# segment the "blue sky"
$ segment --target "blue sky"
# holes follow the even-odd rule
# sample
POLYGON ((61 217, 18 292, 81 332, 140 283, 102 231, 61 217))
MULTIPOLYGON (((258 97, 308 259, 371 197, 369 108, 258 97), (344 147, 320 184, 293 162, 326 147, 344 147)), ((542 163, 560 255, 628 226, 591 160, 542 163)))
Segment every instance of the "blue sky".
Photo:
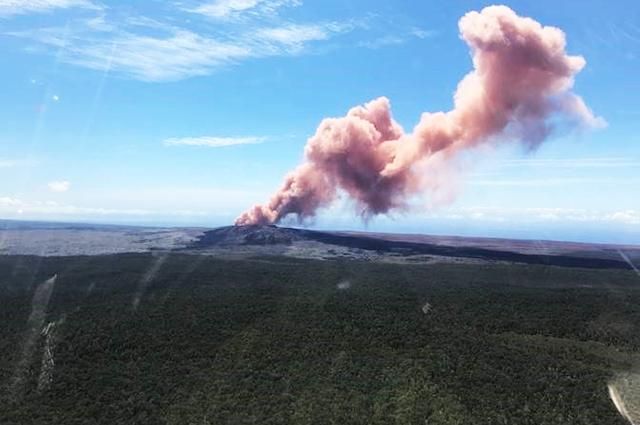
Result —
MULTIPOLYGON (((467 46, 458 38, 457 21, 465 13, 493 3, 476 1, 416 1, 188 0, 178 1, 0 0, 0 36, 3 65, 0 69, 0 218, 178 225, 226 225, 251 204, 267 200, 286 172, 301 161, 305 142, 323 117, 343 115, 350 107, 384 95, 391 100, 396 120, 410 130, 424 111, 450 110, 456 84, 472 67, 467 46)), ((319 213, 314 227, 453 234, 640 243, 640 76, 640 3, 633 1, 562 2, 545 0, 506 2, 519 14, 562 29, 567 34, 567 52, 584 56, 588 65, 576 78, 575 90, 608 124, 607 128, 551 138, 534 153, 505 145, 491 152, 470 152, 461 159, 462 172, 455 201, 424 200, 429 206, 360 223, 347 200, 319 213)))

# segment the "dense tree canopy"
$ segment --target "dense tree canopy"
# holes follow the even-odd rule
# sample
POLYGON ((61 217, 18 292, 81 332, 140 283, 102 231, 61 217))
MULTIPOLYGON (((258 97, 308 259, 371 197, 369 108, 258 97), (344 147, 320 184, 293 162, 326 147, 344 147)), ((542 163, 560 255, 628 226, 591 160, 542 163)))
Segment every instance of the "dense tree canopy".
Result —
POLYGON ((204 256, 172 255, 166 258, 160 253, 66 258, 0 257, 0 423, 5 424, 242 424, 550 424, 625 424, 608 397, 607 383, 618 372, 633 368, 640 345, 640 292, 635 274, 620 270, 590 270, 528 265, 407 265, 301 260, 277 257, 227 260, 204 256), (34 347, 24 349, 36 286, 55 274, 57 279, 47 307, 45 324, 56 323, 52 336, 39 333, 34 347), (54 362, 50 383, 38 386, 46 350, 52 350, 54 362))

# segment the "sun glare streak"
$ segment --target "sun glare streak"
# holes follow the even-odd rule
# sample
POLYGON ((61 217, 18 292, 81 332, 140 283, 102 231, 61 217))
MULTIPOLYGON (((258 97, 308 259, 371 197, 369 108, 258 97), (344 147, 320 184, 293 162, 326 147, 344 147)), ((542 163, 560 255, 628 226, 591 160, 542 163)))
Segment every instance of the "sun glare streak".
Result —
POLYGON ((168 257, 167 253, 156 256, 148 269, 138 284, 138 287, 133 299, 132 304, 134 311, 137 310, 141 300, 149 284, 156 276, 158 272, 168 257))
POLYGON ((640 375, 634 374, 626 374, 618 377, 613 381, 608 384, 609 395, 619 413, 632 425, 640 425, 640 375))
POLYGON ((631 260, 622 250, 618 250, 619 255, 620 255, 625 262, 629 264, 629 265, 636 274, 640 277, 640 271, 631 260))
POLYGON ((47 313, 47 309, 57 278, 56 274, 36 287, 32 300, 32 308, 27 323, 27 327, 21 349, 21 354, 15 369, 9 392, 16 401, 21 399, 25 383, 28 379, 29 369, 40 334, 41 334, 47 313))

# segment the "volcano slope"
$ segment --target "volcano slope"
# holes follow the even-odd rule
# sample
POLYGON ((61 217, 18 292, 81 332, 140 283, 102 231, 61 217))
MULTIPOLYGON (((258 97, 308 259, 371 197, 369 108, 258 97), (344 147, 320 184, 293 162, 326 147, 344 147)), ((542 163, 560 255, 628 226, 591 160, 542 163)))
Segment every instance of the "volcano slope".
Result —
POLYGON ((227 254, 234 253, 265 255, 279 254, 296 257, 318 259, 359 259, 405 263, 410 262, 489 263, 510 263, 539 264, 565 267, 634 269, 619 251, 623 250, 634 258, 640 258, 640 248, 630 247, 542 241, 516 241, 504 239, 460 238, 394 234, 375 234, 351 232, 331 232, 281 227, 270 225, 248 225, 223 227, 206 231, 190 244, 195 253, 227 254))
MULTIPOLYGON (((640 341, 640 281, 634 271, 617 268, 558 267, 541 264, 482 263, 472 264, 426 263, 408 264, 341 259, 315 260, 275 255, 258 255, 230 258, 167 251, 78 257, 0 256, 0 424, 195 424, 329 424, 624 424, 610 398, 607 386, 619 377, 638 372, 640 341), (53 276, 57 276, 44 308, 36 293, 53 276), (34 332, 31 325, 34 306, 38 307, 44 332, 34 332), (38 384, 44 367, 47 371, 47 385, 38 384)), ((290 240, 271 245, 268 229, 264 238, 251 241, 266 247, 293 246, 299 234, 292 231, 290 240)), ((245 245, 246 240, 231 242, 219 235, 216 244, 245 245)))

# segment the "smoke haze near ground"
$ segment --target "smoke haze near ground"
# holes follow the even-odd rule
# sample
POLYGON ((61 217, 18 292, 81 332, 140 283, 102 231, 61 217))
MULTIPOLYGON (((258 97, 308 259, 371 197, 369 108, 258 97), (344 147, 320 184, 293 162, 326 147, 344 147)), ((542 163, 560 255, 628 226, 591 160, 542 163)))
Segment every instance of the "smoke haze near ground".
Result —
POLYGON ((427 189, 434 180, 446 190, 448 176, 442 177, 443 164, 451 163, 460 152, 484 145, 518 143, 531 150, 542 143, 556 128, 595 127, 604 125, 604 121, 593 114, 582 99, 571 91, 575 76, 587 64, 581 56, 569 56, 565 50, 565 35, 560 29, 542 25, 532 19, 521 17, 506 6, 490 6, 479 12, 469 12, 459 20, 460 37, 470 47, 474 69, 460 81, 454 95, 454 108, 447 112, 424 112, 412 132, 406 132, 392 117, 389 98, 381 97, 363 105, 352 108, 344 117, 324 119, 306 145, 304 162, 287 175, 281 187, 266 204, 254 206, 237 218, 236 225, 277 223, 288 215, 294 215, 301 221, 314 216, 318 209, 330 205, 342 191, 355 202, 359 214, 364 218, 407 208, 410 197, 427 189), (430 167, 429 162, 435 160, 440 166, 430 167))

